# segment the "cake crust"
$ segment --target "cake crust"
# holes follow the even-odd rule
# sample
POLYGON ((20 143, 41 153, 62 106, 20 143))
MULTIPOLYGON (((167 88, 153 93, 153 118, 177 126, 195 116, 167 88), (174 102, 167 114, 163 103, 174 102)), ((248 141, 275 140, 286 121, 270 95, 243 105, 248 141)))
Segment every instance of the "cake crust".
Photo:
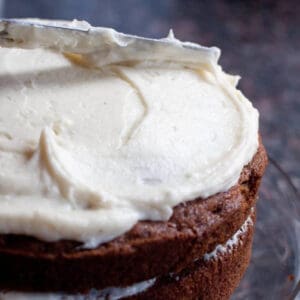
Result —
POLYGON ((254 232, 254 227, 256 216, 254 209, 251 215, 252 224, 247 226, 247 230, 240 235, 237 243, 232 247, 227 246, 226 252, 217 253, 215 257, 209 260, 201 259, 194 262, 180 272, 176 274, 164 276, 156 280, 156 283, 144 292, 137 295, 125 298, 127 300, 150 300, 154 299, 158 300, 173 299, 204 300, 225 300, 229 298, 239 283, 249 263, 251 255, 251 249, 254 232))
POLYGON ((130 231, 116 239, 93 249, 83 249, 80 243, 73 241, 61 241, 52 243, 41 241, 31 237, 15 235, 0 235, 0 290, 86 292, 91 288, 101 289, 110 286, 125 286, 173 272, 181 272, 196 259, 211 251, 219 244, 225 243, 242 225, 255 204, 259 185, 267 163, 267 155, 260 139, 258 150, 250 163, 244 167, 238 183, 226 192, 222 192, 205 199, 197 199, 182 203, 174 208, 173 214, 168 222, 154 222, 148 221, 138 222, 130 231))

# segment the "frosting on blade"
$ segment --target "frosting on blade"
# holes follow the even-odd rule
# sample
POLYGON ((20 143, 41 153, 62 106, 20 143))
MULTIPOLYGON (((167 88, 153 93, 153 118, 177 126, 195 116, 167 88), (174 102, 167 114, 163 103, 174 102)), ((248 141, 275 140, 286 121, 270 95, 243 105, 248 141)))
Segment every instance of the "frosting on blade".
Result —
POLYGON ((99 291, 97 290, 92 290, 89 294, 85 295, 81 294, 73 295, 64 294, 44 293, 33 293, 11 292, 6 293, 0 292, 0 300, 105 300, 107 299, 112 300, 116 300, 125 298, 131 296, 136 295, 145 291, 156 283, 156 278, 154 278, 149 280, 137 283, 127 287, 109 287, 99 291))
MULTIPOLYGON (((258 148, 258 113, 236 87, 238 77, 226 75, 217 63, 214 50, 207 48, 201 57, 202 62, 193 66, 185 64, 178 56, 170 56, 170 60, 166 59, 167 48, 158 48, 154 56, 147 56, 148 50, 132 47, 137 61, 126 61, 126 55, 122 57, 122 64, 112 62, 114 48, 110 49, 109 58, 101 69, 97 63, 103 60, 102 52, 94 57, 96 64, 91 68, 86 65, 83 57, 73 54, 66 55, 45 49, 18 49, 0 48, 0 233, 28 234, 49 241, 64 239, 80 241, 87 247, 93 247, 117 237, 131 228, 140 220, 166 220, 171 216, 173 207, 179 203, 199 197, 205 197, 227 190, 237 183, 241 170, 252 158, 258 148)), ((124 49, 131 47, 124 37, 124 49)), ((121 61, 117 49, 116 62, 121 61)), ((176 40, 171 43, 181 43, 176 40)))
POLYGON ((47 48, 62 52, 70 52, 81 54, 83 59, 87 61, 90 65, 101 67, 105 65, 130 61, 150 60, 163 61, 176 61, 188 66, 198 66, 202 64, 210 64, 214 63, 218 60, 220 53, 220 49, 213 47, 209 48, 188 42, 182 42, 176 39, 172 32, 167 38, 161 39, 152 39, 129 35, 118 32, 111 28, 97 27, 92 27, 88 22, 74 20, 73 22, 59 21, 54 21, 35 19, 12 19, 8 20, 0 20, 0 46, 30 49, 35 48, 47 48))

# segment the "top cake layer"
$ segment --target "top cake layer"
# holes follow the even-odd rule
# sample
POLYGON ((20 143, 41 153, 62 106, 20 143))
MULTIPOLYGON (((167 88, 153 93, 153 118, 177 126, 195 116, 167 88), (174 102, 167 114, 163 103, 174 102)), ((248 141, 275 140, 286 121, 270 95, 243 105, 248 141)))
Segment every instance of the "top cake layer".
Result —
MULTIPOLYGON (((258 113, 236 87, 238 78, 225 74, 217 63, 216 48, 202 48, 198 64, 190 64, 190 57, 172 55, 164 51, 159 60, 157 52, 151 56, 151 49, 146 49, 150 54, 142 60, 140 48, 132 48, 129 42, 130 55, 136 51, 137 60, 120 60, 121 54, 113 61, 115 45, 110 48, 110 59, 100 51, 85 57, 42 49, 32 50, 0 48, 0 233, 27 234, 49 241, 64 239, 80 241, 91 247, 112 239, 129 230, 138 220, 166 220, 171 216, 173 207, 182 202, 200 197, 204 198, 219 192, 225 191, 237 183, 242 169, 252 158, 258 148, 258 113)), ((177 48, 183 44, 171 37, 167 40, 177 48)), ((102 29, 106 36, 113 38, 114 31, 102 29)), ((115 53, 123 53, 119 46, 115 53)))

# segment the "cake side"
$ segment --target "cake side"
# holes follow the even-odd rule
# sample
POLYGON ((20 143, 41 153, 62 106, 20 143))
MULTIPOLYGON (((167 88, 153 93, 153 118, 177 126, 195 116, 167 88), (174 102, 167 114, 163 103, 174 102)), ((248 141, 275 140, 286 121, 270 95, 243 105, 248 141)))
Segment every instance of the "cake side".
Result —
POLYGON ((254 232, 255 218, 255 210, 251 214, 251 224, 248 225, 246 230, 239 237, 237 243, 232 246, 227 246, 225 252, 217 252, 213 258, 207 259, 203 258, 196 261, 180 272, 157 279, 155 284, 144 292, 132 297, 123 298, 130 300, 163 300, 167 299, 172 300, 180 299, 219 300, 228 300, 239 283, 249 263, 251 256, 251 251, 254 232))
POLYGON ((2 235, 0 239, 0 259, 3 271, 0 275, 0 289, 50 291, 86 291, 93 287, 101 289, 110 286, 125 286, 171 272, 178 272, 200 256, 213 250, 216 246, 228 240, 238 228, 242 225, 256 201, 259 184, 267 162, 267 157, 263 146, 260 141, 260 147, 250 164, 244 167, 238 184, 225 193, 221 193, 206 199, 200 199, 181 204, 175 208, 172 218, 167 222, 140 222, 130 231, 117 239, 92 250, 81 249, 79 244, 75 242, 65 241, 54 243, 48 243, 23 236, 2 235), (60 276, 58 274, 68 274, 72 272, 72 278, 60 276))
POLYGON ((71 300, 76 299, 112 299, 110 300, 123 299, 131 300, 138 299, 154 299, 158 300, 163 299, 192 299, 213 300, 218 299, 223 300, 228 299, 233 290, 240 280, 249 261, 255 220, 255 209, 252 209, 250 214, 240 229, 223 245, 219 245, 211 252, 196 260, 178 273, 171 273, 145 281, 136 283, 126 287, 110 287, 100 290, 92 289, 87 295, 67 293, 42 293, 34 292, 30 293, 18 292, 0 292, 0 299, 5 300, 62 300, 67 299, 71 300))

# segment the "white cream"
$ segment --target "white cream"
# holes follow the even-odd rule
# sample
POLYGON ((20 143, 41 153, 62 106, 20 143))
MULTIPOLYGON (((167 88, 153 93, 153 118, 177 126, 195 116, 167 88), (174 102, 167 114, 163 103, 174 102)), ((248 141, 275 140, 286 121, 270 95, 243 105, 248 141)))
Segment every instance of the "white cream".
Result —
POLYGON ((0 46, 11 47, 15 47, 27 49, 38 48, 52 49, 58 52, 71 52, 83 55, 85 61, 91 65, 101 67, 105 65, 133 61, 174 61, 181 64, 196 67, 194 66, 210 65, 216 62, 220 55, 220 50, 215 47, 207 48, 194 43, 186 42, 182 42, 174 38, 173 32, 171 29, 168 37, 163 39, 152 39, 123 34, 110 28, 98 27, 92 27, 88 22, 75 20, 71 22, 65 21, 55 21, 36 19, 11 19, 8 21, 0 20, 0 46))
POLYGON ((136 295, 145 291, 155 284, 156 280, 155 278, 137 283, 127 287, 112 287, 106 288, 100 291, 93 290, 87 295, 79 294, 69 295, 71 294, 48 293, 34 293, 12 292, 0 292, 0 300, 108 300, 116 300, 131 296, 136 295))
MULTIPOLYGON (((43 49, 28 50, 0 48, 0 233, 26 234, 48 241, 67 239, 84 242, 86 247, 93 247, 117 237, 130 229, 140 220, 166 220, 171 216, 173 207, 182 202, 199 197, 205 197, 227 190, 237 183, 242 169, 252 158, 258 148, 258 113, 236 87, 238 78, 225 74, 217 63, 216 49, 206 48, 201 53, 201 64, 194 66, 176 61, 176 54, 170 62, 153 59, 132 63, 125 61, 95 68, 86 68, 73 64, 61 53, 43 49)), ((81 57, 72 57, 79 63, 84 63, 81 57)), ((174 40, 171 44, 180 45, 179 40, 174 40)), ((100 51, 96 60, 101 61, 100 51)), ((168 60, 165 52, 161 57, 168 60)), ((139 49, 135 49, 139 58, 139 49)))
MULTIPOLYGON (((217 259, 219 254, 222 254, 230 252, 234 249, 234 246, 238 246, 239 244, 243 244, 243 240, 240 240, 241 236, 245 234, 248 231, 249 227, 253 226, 253 221, 251 215, 246 219, 246 220, 239 230, 223 245, 217 245, 215 249, 211 252, 204 255, 204 260, 208 261, 212 259, 217 259)), ((253 212, 253 208, 251 211, 253 212)))

